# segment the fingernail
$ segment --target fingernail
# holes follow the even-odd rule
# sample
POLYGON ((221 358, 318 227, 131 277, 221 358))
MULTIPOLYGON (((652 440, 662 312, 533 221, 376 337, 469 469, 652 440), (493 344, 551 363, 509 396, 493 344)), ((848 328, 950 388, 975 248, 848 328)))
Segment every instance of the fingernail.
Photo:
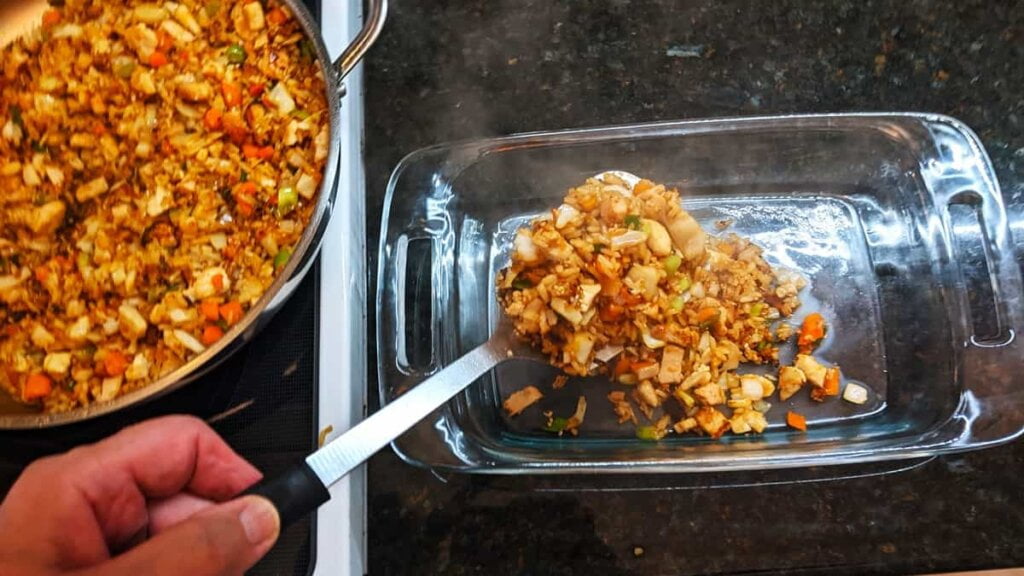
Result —
POLYGON ((276 536, 279 526, 279 519, 277 511, 269 501, 261 497, 250 498, 250 502, 240 513, 239 518, 248 540, 254 545, 260 544, 276 536))

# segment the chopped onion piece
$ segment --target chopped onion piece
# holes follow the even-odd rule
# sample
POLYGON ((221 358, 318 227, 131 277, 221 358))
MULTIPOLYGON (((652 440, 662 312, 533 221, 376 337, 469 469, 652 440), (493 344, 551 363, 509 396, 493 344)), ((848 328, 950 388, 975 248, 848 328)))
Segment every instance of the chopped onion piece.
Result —
POLYGON ((608 362, 620 354, 625 349, 620 345, 606 345, 595 353, 595 359, 606 364, 608 362))
POLYGON ((868 396, 868 392, 866 388, 857 384, 850 382, 845 388, 843 395, 843 399, 849 402, 860 405, 866 403, 868 396))
POLYGON ((186 331, 179 329, 174 329, 173 332, 174 336, 189 350, 197 354, 204 352, 206 348, 200 341, 186 331))

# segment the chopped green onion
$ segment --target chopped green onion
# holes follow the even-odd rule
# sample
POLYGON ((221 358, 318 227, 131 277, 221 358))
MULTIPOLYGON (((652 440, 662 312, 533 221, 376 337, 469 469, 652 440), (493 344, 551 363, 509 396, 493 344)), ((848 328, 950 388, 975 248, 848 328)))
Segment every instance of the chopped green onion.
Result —
POLYGON ((756 351, 760 352, 764 351, 769 345, 769 342, 765 340, 761 340, 756 346, 756 351))
POLYGON ((22 111, 18 105, 12 105, 8 108, 10 113, 12 122, 18 127, 23 128, 24 124, 22 116, 22 111))
POLYGON ((692 408, 695 404, 695 400, 693 396, 680 389, 676 392, 676 396, 684 403, 687 408, 692 408))
POLYGON ((684 293, 689 290, 692 284, 691 280, 689 276, 684 274, 678 281, 678 288, 681 293, 684 293))
POLYGON ((546 431, 556 433, 563 432, 566 428, 568 424, 568 419, 559 417, 554 417, 550 424, 547 425, 542 428, 546 431))
POLYGON ((654 426, 643 426, 636 429, 636 437, 641 440, 648 441, 656 441, 660 440, 661 436, 658 431, 654 426))
POLYGON ((755 317, 759 317, 763 309, 763 303, 757 302, 751 306, 750 311, 750 316, 755 317))
POLYGON ((678 312, 682 310, 684 306, 685 302, 684 298, 681 296, 676 296, 670 304, 670 307, 673 311, 678 312))
POLYGON ((607 246, 606 244, 602 243, 595 243, 593 246, 593 252, 595 253, 599 253, 604 250, 607 246))
POLYGON ((113 72, 119 77, 123 79, 130 79, 134 70, 135 70, 136 64, 135 60, 131 57, 123 56, 115 59, 113 63, 113 72))
POLYGON ((294 187, 284 187, 279 190, 277 199, 278 199, 277 210, 278 216, 283 216, 289 213, 297 206, 298 200, 298 194, 294 187))
POLYGON ((532 287, 534 285, 530 281, 524 278, 516 278, 512 283, 512 288, 521 290, 532 287))
POLYGON ((48 146, 40 140, 41 141, 33 141, 32 144, 33 151, 39 153, 43 153, 48 154, 49 150, 48 146))
POLYGON ((277 269, 283 267, 288 261, 291 255, 291 250, 287 248, 281 248, 274 258, 273 263, 274 268, 277 269))
POLYGON ((231 45, 226 49, 225 53, 230 64, 240 64, 244 63, 247 57, 246 51, 241 44, 236 43, 231 45))
POLYGON ((624 222, 627 228, 633 230, 641 230, 641 219, 639 215, 633 214, 629 214, 624 218, 624 222))
POLYGON ((247 171, 243 170, 242 170, 240 174, 240 182, 247 182, 248 180, 248 175, 247 171))
POLYGON ((663 265, 666 272, 670 275, 675 274, 678 270, 682 263, 681 257, 677 254, 673 253, 663 259, 663 265))
POLYGON ((291 112, 291 116, 301 121, 307 119, 312 115, 308 111, 301 109, 296 109, 291 112))
POLYGON ((299 42, 300 55, 304 58, 311 60, 314 58, 314 54, 315 52, 312 44, 307 38, 299 42))

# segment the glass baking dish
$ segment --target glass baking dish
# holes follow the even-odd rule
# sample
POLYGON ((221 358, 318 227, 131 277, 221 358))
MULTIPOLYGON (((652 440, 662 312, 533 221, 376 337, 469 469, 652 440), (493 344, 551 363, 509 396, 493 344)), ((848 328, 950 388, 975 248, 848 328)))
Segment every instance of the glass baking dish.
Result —
POLYGON ((529 134, 431 147, 407 156, 389 182, 381 237, 377 309, 380 392, 384 404, 487 339, 500 316, 494 289, 495 273, 507 263, 510 240, 518 226, 558 205, 567 188, 605 170, 623 170, 681 189, 684 207, 712 234, 734 232, 756 240, 772 263, 800 271, 809 281, 793 323, 811 311, 823 312, 831 329, 816 356, 841 366, 844 376, 869 388, 870 401, 861 407, 837 399, 818 405, 801 393, 772 407, 765 434, 713 438, 671 435, 658 442, 641 441, 630 424, 618 425, 605 396, 622 387, 605 377, 573 378, 562 390, 552 390, 556 369, 527 361, 511 360, 492 371, 392 444, 406 461, 437 470, 500 473, 676 472, 756 470, 905 459, 980 448, 1011 440, 1023 432, 1024 350, 1015 336, 1021 325, 1021 284, 998 186, 984 148, 969 128, 951 117, 919 114, 838 114, 673 122, 529 134), (578 437, 559 437, 543 431, 543 410, 570 415, 580 394, 588 398, 587 416, 578 437), (511 419, 501 409, 502 399, 529 383, 545 392, 538 405, 511 419), (809 428, 804 434, 783 425, 787 409, 805 414, 809 428), (718 232, 715 222, 730 221, 727 232, 718 232))

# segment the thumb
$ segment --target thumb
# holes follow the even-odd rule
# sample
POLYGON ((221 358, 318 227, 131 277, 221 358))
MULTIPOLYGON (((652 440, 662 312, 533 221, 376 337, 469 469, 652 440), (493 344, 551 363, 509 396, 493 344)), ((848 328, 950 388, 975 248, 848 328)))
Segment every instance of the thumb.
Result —
POLYGON ((267 499, 257 496, 247 496, 211 507, 164 531, 136 547, 95 568, 104 574, 131 576, 146 574, 157 576, 184 574, 192 576, 216 576, 242 574, 267 553, 277 539, 280 531, 280 520, 277 510, 267 499))

